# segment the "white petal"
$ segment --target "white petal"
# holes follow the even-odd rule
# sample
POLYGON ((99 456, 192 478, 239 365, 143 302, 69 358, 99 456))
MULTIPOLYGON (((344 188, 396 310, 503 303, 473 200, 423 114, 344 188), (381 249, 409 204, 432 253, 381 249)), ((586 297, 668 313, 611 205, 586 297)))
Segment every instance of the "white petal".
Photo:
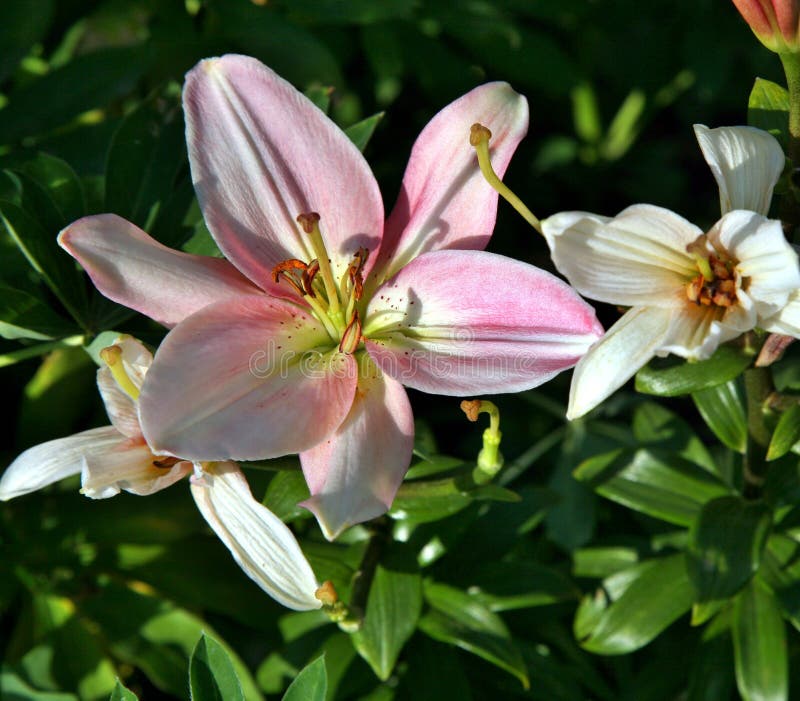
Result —
POLYGON ((42 488, 57 481, 81 472, 85 455, 100 456, 112 453, 125 439, 113 426, 107 426, 88 430, 65 438, 53 440, 33 447, 23 452, 8 468, 0 481, 0 500, 7 500, 42 488))
POLYGON ((791 294, 787 303, 778 313, 767 319, 762 322, 763 328, 769 332, 782 334, 800 338, 800 290, 797 290, 791 294))
POLYGON ((709 232, 709 241, 715 246, 725 248, 738 263, 736 269, 742 278, 746 292, 752 300, 759 316, 765 318, 775 313, 786 304, 789 295, 800 286, 800 273, 796 251, 786 242, 780 221, 767 219, 751 211, 737 210, 724 215, 709 232))
POLYGON ((571 385, 567 418, 572 419, 582 416, 595 407, 622 385, 652 358, 668 335, 673 309, 660 307, 639 307, 630 310, 618 320, 576 365, 571 385))
POLYGON ((629 306, 672 306, 683 293, 684 284, 698 272, 685 248, 703 233, 698 228, 666 209, 647 205, 633 205, 612 219, 579 212, 559 213, 542 222, 545 237, 549 244, 556 267, 580 293, 587 297, 608 303, 629 306))
POLYGON ((769 210, 773 189, 783 170, 786 158, 776 139, 768 133, 759 129, 745 126, 710 129, 702 125, 694 125, 694 130, 705 159, 710 167, 720 189, 720 206, 723 214, 735 209, 745 209, 766 215, 769 210))
POLYGON ((683 309, 677 310, 673 317, 669 334, 657 352, 671 353, 693 360, 707 359, 714 353, 720 344, 736 337, 755 326, 756 318, 752 303, 743 293, 740 298, 740 303, 725 310, 717 307, 688 304, 683 309))
MULTIPOLYGON (((108 367, 104 365, 97 371, 97 384, 109 418, 114 426, 124 435, 131 438, 138 438, 142 434, 137 411, 137 403, 125 392, 120 388, 108 367)), ((145 375, 153 360, 153 356, 145 346, 131 336, 122 335, 113 343, 122 350, 122 361, 124 369, 133 384, 137 389, 141 388, 145 375)))
POLYGON ((320 609, 321 603, 314 595, 318 585, 315 575, 289 528, 265 507, 253 498, 244 476, 235 463, 222 462, 207 468, 203 477, 192 480, 191 491, 201 513, 217 535, 228 548, 239 565, 262 589, 284 606, 297 610, 320 609))
POLYGON ((137 443, 127 442, 111 453, 102 456, 86 457, 82 472, 82 493, 90 498, 97 499, 112 497, 123 490, 142 496, 154 493, 171 485, 192 472, 192 462, 181 461, 169 466, 169 458, 154 456, 149 447, 141 441, 137 443), (160 468, 157 463, 166 461, 166 466, 160 468))

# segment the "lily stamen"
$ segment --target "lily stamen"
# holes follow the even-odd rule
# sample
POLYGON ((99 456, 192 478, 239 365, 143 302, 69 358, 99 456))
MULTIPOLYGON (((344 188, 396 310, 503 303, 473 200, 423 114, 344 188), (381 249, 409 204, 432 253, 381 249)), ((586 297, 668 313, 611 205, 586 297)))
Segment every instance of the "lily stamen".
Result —
POLYGON ((516 194, 507 187, 495 172, 492 166, 489 151, 489 142, 492 135, 490 130, 481 124, 476 123, 471 126, 470 133, 470 145, 474 147, 477 155, 479 166, 484 177, 491 187, 497 191, 530 225, 540 233, 542 233, 540 220, 535 216, 516 194))

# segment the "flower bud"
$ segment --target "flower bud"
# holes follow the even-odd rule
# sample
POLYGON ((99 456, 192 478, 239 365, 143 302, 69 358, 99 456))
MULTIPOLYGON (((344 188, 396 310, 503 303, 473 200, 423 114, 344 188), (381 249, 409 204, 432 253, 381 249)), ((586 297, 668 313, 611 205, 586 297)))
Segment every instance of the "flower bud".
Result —
POLYGON ((759 40, 769 49, 780 54, 800 52, 799 24, 800 20, 800 0, 733 0, 734 4, 747 22, 759 40))

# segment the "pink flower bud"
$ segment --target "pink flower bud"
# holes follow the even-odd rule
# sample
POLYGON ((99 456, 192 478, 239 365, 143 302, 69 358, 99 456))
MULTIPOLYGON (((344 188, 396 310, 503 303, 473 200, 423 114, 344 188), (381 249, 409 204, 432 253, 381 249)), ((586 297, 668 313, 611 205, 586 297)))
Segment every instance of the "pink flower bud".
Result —
POLYGON ((800 0, 733 0, 733 2, 760 41, 769 49, 778 53, 795 53, 800 52, 800 0))

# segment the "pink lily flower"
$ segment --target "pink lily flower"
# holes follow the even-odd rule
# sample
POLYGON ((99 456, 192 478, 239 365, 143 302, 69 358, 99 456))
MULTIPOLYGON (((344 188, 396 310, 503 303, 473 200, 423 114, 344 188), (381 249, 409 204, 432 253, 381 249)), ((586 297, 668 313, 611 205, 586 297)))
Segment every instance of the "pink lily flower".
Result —
POLYGON ((411 460, 414 416, 404 387, 457 396, 519 391, 539 385, 575 363, 602 332, 593 311, 569 286, 546 272, 511 259, 481 251, 490 239, 496 216, 497 195, 483 180, 468 141, 470 125, 478 120, 494 131, 494 160, 502 174, 527 128, 527 102, 504 83, 483 84, 444 109, 427 125, 414 146, 397 204, 386 222, 378 186, 362 154, 321 111, 283 79, 252 58, 232 55, 203 61, 187 75, 183 95, 191 171, 208 229, 230 262, 189 255, 163 247, 133 225, 113 215, 88 216, 61 233, 59 243, 79 261, 104 295, 174 328, 163 341, 142 390, 140 412, 145 439, 156 450, 197 460, 264 459, 298 452, 312 497, 302 504, 315 514, 327 538, 332 539, 347 527, 387 511, 411 460))
POLYGON ((200 512, 246 574, 267 593, 283 605, 296 610, 316 609, 322 607, 317 581, 291 530, 276 516, 253 497, 242 471, 231 461, 196 464, 180 458, 156 456, 145 442, 137 414, 140 390, 153 358, 148 349, 132 337, 124 336, 100 353, 107 365, 97 371, 97 382, 111 425, 87 430, 74 435, 49 441, 26 450, 5 470, 0 481, 0 500, 4 501, 21 496, 73 475, 81 474, 81 492, 92 499, 113 497, 122 490, 142 496, 155 493, 190 475, 192 495, 200 512))

